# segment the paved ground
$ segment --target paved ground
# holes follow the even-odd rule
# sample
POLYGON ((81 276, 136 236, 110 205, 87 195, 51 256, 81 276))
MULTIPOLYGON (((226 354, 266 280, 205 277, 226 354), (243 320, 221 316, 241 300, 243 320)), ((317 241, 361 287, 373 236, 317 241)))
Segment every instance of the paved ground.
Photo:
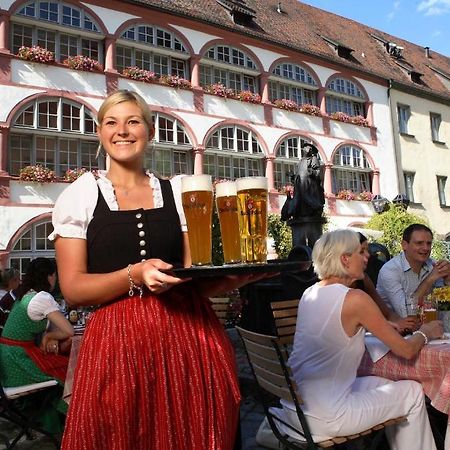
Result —
MULTIPOLYGON (((227 329, 235 347, 239 372, 239 376, 243 398, 241 409, 242 450, 264 450, 264 448, 256 445, 255 438, 256 432, 263 418, 263 411, 262 407, 256 398, 257 396, 256 387, 239 338, 235 329, 227 329)), ((31 441, 23 438, 14 449, 21 450, 54 450, 54 446, 44 437, 38 437, 31 441)), ((13 436, 14 429, 11 425, 0 419, 0 433, 9 437, 13 436)), ((6 449, 6 447, 0 436, 0 450, 6 449)))

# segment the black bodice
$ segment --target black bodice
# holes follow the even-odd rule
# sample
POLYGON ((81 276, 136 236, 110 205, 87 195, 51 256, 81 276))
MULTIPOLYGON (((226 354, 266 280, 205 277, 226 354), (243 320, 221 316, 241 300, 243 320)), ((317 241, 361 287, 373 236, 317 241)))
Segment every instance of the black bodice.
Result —
POLYGON ((160 180, 164 204, 163 208, 111 211, 99 189, 98 201, 94 211, 93 217, 87 228, 88 256, 88 273, 106 273, 121 269, 132 263, 137 263, 144 259, 159 258, 178 267, 183 266, 183 242, 180 222, 174 199, 170 181, 166 180, 160 180))

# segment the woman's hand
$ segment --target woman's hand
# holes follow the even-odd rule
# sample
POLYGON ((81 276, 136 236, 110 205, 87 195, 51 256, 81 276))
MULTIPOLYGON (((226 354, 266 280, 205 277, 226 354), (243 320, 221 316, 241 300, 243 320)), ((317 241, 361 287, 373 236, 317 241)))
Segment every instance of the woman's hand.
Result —
POLYGON ((437 339, 441 339, 444 335, 443 323, 439 320, 435 320, 424 324, 420 327, 420 331, 424 332, 428 338, 430 340, 437 339))
POLYGON ((148 288, 150 292, 157 294, 164 292, 177 285, 190 280, 189 278, 185 278, 181 279, 173 276, 169 273, 173 266, 159 259, 149 259, 143 263, 141 268, 142 272, 142 283, 148 288))
POLYGON ((45 333, 42 338, 40 346, 41 351, 42 351, 46 354, 58 354, 59 352, 59 341, 51 337, 46 333, 45 333))
POLYGON ((391 318, 391 322, 395 323, 399 332, 401 333, 410 332, 414 331, 418 329, 420 325, 420 320, 416 318, 412 317, 406 317, 404 318, 400 318, 393 320, 391 318))

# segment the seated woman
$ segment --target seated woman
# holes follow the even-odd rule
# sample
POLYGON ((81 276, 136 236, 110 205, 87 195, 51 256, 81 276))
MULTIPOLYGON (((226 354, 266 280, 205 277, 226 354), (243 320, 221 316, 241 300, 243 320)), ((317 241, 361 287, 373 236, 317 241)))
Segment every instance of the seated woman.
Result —
MULTIPOLYGON (((299 304, 298 317, 293 349, 289 361, 299 391, 304 401, 303 408, 313 435, 322 438, 343 436, 364 431, 383 421, 405 415, 408 422, 386 428, 386 432, 391 450, 436 450, 435 444, 428 419, 421 385, 415 381, 407 380, 393 382, 379 377, 355 377, 364 352, 364 336, 366 329, 378 337, 396 354, 407 359, 413 358, 429 340, 441 337, 443 333, 441 322, 436 321, 425 324, 408 339, 403 338, 386 320, 375 302, 364 291, 349 288, 355 280, 363 278, 368 255, 360 245, 358 235, 350 230, 337 230, 325 234, 315 243, 312 256, 315 270, 321 280, 306 290, 299 304)), ((282 418, 299 429, 300 425, 293 405, 283 401, 282 418)), ((296 433, 284 426, 282 431, 296 438, 296 433)))
MULTIPOLYGON (((21 285, 18 289, 17 300, 14 305, 5 324, 0 341, 0 376, 3 386, 10 387, 25 385, 55 379, 62 385, 65 379, 68 362, 68 355, 59 354, 69 349, 70 340, 74 333, 73 327, 60 311, 59 306, 50 293, 54 289, 56 282, 56 265, 54 261, 46 258, 37 258, 30 263, 21 285), (39 338, 40 345, 35 344, 39 338)), ((48 431, 57 433, 61 431, 60 424, 55 415, 47 420, 44 425, 48 431)))
POLYGON ((367 273, 368 266, 371 262, 371 257, 369 254, 369 245, 367 238, 362 233, 358 232, 359 241, 364 252, 366 252, 368 259, 365 270, 363 279, 356 280, 351 287, 363 290, 365 292, 373 299, 380 309, 386 319, 392 323, 395 328, 401 333, 407 333, 418 329, 420 325, 420 321, 411 317, 402 318, 394 311, 389 308, 379 295, 371 279, 367 273))

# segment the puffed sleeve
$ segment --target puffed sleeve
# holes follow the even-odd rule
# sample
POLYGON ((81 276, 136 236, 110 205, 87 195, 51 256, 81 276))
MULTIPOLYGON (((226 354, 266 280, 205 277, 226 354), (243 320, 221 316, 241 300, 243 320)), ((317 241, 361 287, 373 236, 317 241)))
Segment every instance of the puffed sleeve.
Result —
POLYGON ((89 172, 80 177, 63 191, 58 198, 53 209, 52 220, 54 231, 50 234, 48 238, 53 241, 59 236, 64 237, 86 239, 87 227, 93 216, 93 214, 98 198, 98 186, 95 178, 93 174, 89 172))
POLYGON ((27 312, 30 319, 34 321, 39 321, 45 318, 51 313, 57 311, 61 311, 58 304, 50 293, 44 291, 40 291, 31 299, 28 305, 27 312))
POLYGON ((186 220, 184 212, 182 205, 181 194, 181 180, 184 175, 177 175, 170 179, 171 184, 177 211, 179 215, 181 224, 181 228, 183 232, 187 232, 187 227, 186 220))

